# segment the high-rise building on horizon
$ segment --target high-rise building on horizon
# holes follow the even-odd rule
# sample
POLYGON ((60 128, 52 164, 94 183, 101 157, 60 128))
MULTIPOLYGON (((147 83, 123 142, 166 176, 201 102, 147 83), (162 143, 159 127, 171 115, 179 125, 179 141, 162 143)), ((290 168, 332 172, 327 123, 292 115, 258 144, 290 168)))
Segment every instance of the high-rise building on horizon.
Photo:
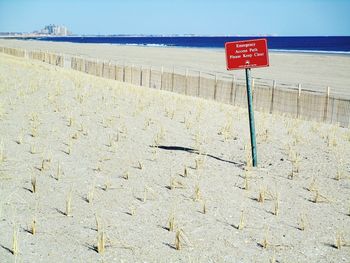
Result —
POLYGON ((68 31, 67 27, 59 25, 49 24, 51 25, 46 25, 41 31, 42 34, 46 34, 60 36, 65 36, 69 35, 69 31, 68 31))

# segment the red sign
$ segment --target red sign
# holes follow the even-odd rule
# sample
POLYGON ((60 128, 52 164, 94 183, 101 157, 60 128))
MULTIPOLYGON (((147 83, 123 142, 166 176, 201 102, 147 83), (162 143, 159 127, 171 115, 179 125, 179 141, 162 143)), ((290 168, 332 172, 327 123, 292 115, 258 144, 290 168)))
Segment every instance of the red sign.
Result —
POLYGON ((255 40, 250 40, 230 42, 225 43, 226 58, 227 70, 242 69, 248 68, 267 67, 269 66, 269 61, 268 54, 267 43, 266 39, 253 39, 255 40))

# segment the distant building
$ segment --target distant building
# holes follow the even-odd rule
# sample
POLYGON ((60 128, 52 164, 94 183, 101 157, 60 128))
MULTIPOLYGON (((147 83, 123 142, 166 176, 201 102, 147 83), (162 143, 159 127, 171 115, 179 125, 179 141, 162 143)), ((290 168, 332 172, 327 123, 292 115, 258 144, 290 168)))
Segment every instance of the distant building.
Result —
POLYGON ((66 36, 70 34, 70 33, 67 28, 68 27, 56 25, 52 24, 48 25, 47 25, 41 30, 41 34, 45 34, 59 36, 66 36))

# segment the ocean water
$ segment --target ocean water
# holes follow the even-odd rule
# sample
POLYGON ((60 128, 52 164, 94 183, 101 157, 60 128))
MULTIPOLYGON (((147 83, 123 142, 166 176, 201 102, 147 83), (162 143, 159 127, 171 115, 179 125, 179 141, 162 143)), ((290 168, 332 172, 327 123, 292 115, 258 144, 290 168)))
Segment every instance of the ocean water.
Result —
POLYGON ((249 37, 211 36, 107 36, 71 36, 69 37, 51 37, 29 38, 38 40, 60 42, 87 43, 108 44, 127 45, 150 46, 180 47, 197 48, 224 48, 225 42, 253 39, 256 38, 266 38, 269 50, 282 51, 307 52, 334 53, 345 53, 350 54, 350 36, 309 36, 299 37, 271 36, 265 37, 261 36, 249 37))

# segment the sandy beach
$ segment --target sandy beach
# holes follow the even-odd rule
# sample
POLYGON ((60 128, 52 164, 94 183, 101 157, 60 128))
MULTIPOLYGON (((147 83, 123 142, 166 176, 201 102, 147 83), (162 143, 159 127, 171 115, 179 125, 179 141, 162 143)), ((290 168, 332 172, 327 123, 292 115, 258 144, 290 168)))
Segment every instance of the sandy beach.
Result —
MULTIPOLYGON (((78 55, 103 60, 149 67, 149 66, 166 67, 172 69, 172 66, 216 73, 228 73, 226 70, 224 50, 212 49, 182 48, 152 47, 128 46, 122 46, 106 44, 87 44, 65 43, 38 41, 29 41, 0 39, 0 46, 20 48, 31 50, 41 50, 66 54, 75 56, 78 55)), ((273 80, 291 86, 296 86, 300 83, 304 89, 325 92, 328 85, 331 89, 331 94, 336 94, 346 97, 350 97, 350 91, 348 87, 350 86, 350 56, 346 55, 313 54, 293 53, 282 53, 270 52, 270 68, 253 69, 253 77, 263 79, 272 83, 273 80)), ((239 78, 244 78, 244 71, 232 71, 228 74, 234 74, 239 78)))
MULTIPOLYGON (((0 54, 0 262, 100 262, 348 262, 350 257, 350 200, 350 134, 349 129, 256 112, 256 118, 259 168, 251 168, 249 152, 249 129, 246 110, 215 102, 108 80, 26 59, 0 54)), ((57 52, 95 56, 105 59, 129 58, 130 62, 144 64, 168 63, 207 70, 217 70, 223 67, 222 52, 192 49, 172 49, 89 45, 1 40, 0 45, 47 50, 57 52)), ((344 93, 349 85, 349 57, 339 56, 301 55, 273 53, 271 68, 258 70, 254 74, 274 78, 279 76, 283 82, 298 80, 324 86, 337 83, 344 93)))

